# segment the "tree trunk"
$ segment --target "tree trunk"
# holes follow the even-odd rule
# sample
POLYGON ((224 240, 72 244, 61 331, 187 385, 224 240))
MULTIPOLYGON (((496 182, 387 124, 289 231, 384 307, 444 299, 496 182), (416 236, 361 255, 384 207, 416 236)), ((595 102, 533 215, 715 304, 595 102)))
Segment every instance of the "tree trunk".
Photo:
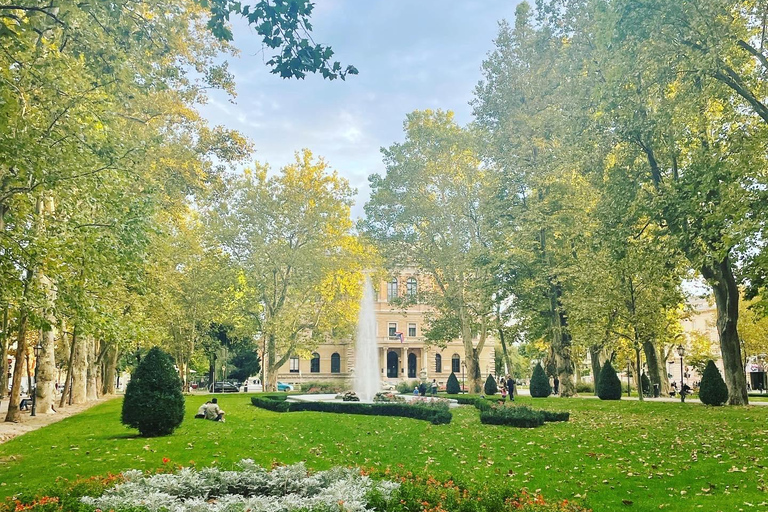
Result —
POLYGON ((97 400, 99 397, 99 360, 98 356, 99 348, 99 341, 93 336, 87 336, 87 348, 86 352, 87 356, 86 375, 86 400, 89 401, 97 400))
POLYGON ((53 407, 55 398, 55 393, 54 386, 56 379, 55 354, 55 334, 52 322, 49 328, 44 330, 41 342, 41 349, 35 365, 39 365, 37 369, 36 402, 36 412, 46 414, 55 412, 53 407))
POLYGON ((571 337, 568 331, 567 318, 560 299, 562 291, 559 285, 553 284, 551 288, 550 303, 550 312, 552 323, 552 346, 555 362, 556 371, 559 381, 559 395, 562 397, 571 397, 576 395, 576 389, 573 377, 574 371, 574 367, 571 356, 571 337))
POLYGON ((88 362, 88 340, 91 336, 81 336, 73 340, 73 349, 74 355, 72 363, 71 404, 79 404, 87 402, 87 384, 88 362))
POLYGON ((471 328, 466 311, 466 306, 459 306, 459 314, 461 325, 461 333, 465 354, 465 361, 467 374, 467 378, 469 385, 469 392, 475 394, 483 394, 483 385, 478 355, 473 343, 471 328))
POLYGON ((745 374, 741 354, 740 342, 737 330, 739 295, 739 290, 731 269, 730 258, 726 255, 720 262, 702 265, 702 274, 714 291, 717 310, 717 326, 726 382, 728 389, 729 397, 728 401, 730 405, 748 405, 748 399, 745 374))
POLYGON ((641 357, 641 350, 640 346, 635 348, 636 364, 636 368, 635 377, 636 385, 638 392, 638 397, 639 401, 644 401, 644 398, 642 386, 641 372, 642 368, 641 357))
POLYGON ((1 325, 2 331, 0 334, 0 399, 6 398, 8 392, 9 382, 8 362, 10 336, 8 336, 9 318, 9 305, 6 304, 3 311, 2 326, 1 325))
MULTIPOLYGON (((26 308, 22 307, 20 313, 17 340, 17 345, 11 390, 6 418, 5 422, 19 422, 21 415, 19 407, 20 403, 21 385, 24 366, 24 355, 27 350, 26 336, 28 315, 26 308)), ((25 284, 25 292, 27 285, 25 284)))
POLYGON ((114 345, 110 345, 104 358, 102 366, 103 370, 102 395, 111 395, 115 394, 115 385, 117 369, 118 353, 117 347, 114 345))
POLYGON ((72 394, 72 387, 73 369, 77 338, 77 327, 76 324, 73 330, 69 357, 67 367, 66 379, 63 386, 61 399, 60 400, 59 407, 63 407, 67 404, 67 400, 72 394))
MULTIPOLYGON (((277 372, 278 372, 275 340, 273 335, 269 335, 267 342, 267 366, 268 370, 266 378, 267 379, 264 383, 264 390, 272 392, 277 391, 277 372)), ((214 375, 215 373, 215 367, 214 369, 214 375)))
POLYGON ((663 385, 662 374, 666 375, 666 367, 662 368, 659 363, 658 353, 654 343, 652 340, 646 340, 642 346, 648 368, 648 375, 651 385, 651 391, 653 391, 653 386, 658 385, 660 392, 666 393, 669 390, 665 390, 663 385))
POLYGON ((597 396, 597 389, 599 376, 602 368, 602 364, 600 360, 600 355, 602 352, 602 347, 598 345, 591 345, 589 348, 591 367, 592 367, 594 390, 594 395, 597 396))

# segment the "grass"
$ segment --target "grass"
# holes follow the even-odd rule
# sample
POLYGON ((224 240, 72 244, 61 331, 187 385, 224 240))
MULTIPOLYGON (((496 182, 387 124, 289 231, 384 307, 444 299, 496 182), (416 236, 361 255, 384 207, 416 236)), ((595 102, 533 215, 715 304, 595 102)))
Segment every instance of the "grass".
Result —
POLYGON ((22 490, 41 489, 58 477, 102 475, 131 468, 154 469, 162 466, 164 457, 180 465, 217 465, 226 469, 242 458, 251 458, 263 465, 305 461, 309 467, 320 470, 336 465, 356 465, 449 478, 474 487, 501 480, 532 491, 540 489, 547 499, 570 499, 599 511, 624 510, 735 510, 767 506, 766 484, 768 461, 766 407, 710 408, 695 403, 605 402, 594 400, 519 397, 516 402, 539 408, 572 413, 569 423, 552 423, 532 430, 480 424, 478 412, 472 405, 455 409, 452 424, 437 426, 413 419, 317 413, 277 414, 250 406, 250 395, 219 396, 228 422, 220 423, 192 419, 206 395, 187 396, 187 418, 172 436, 144 439, 119 424, 120 399, 98 405, 88 411, 0 445, 0 496, 10 496, 22 490))

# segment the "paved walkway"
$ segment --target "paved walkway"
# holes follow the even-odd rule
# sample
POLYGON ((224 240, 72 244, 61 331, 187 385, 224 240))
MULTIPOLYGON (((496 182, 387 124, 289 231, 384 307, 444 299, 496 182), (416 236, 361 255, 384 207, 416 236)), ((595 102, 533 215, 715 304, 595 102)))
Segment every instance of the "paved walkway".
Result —
POLYGON ((93 406, 117 397, 113 395, 102 398, 82 404, 66 406, 63 408, 57 408, 57 413, 43 414, 39 412, 35 417, 31 417, 29 411, 22 411, 21 421, 17 423, 4 422, 8 407, 8 399, 5 398, 0 401, 0 444, 27 432, 32 431, 62 420, 68 417, 79 413, 93 406))

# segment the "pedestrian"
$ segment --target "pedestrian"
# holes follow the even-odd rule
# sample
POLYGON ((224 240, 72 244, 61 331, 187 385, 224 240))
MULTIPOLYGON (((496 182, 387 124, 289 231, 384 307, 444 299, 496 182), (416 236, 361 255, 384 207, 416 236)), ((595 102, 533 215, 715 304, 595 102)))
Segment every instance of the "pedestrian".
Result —
POLYGON ((560 382, 557 376, 555 376, 554 379, 554 387, 553 385, 554 394, 557 395, 559 394, 559 386, 560 382))
POLYGON ((506 377, 506 386, 509 394, 510 400, 510 401, 514 401, 515 387, 515 382, 508 374, 506 377))
POLYGON ((224 416, 225 412, 219 408, 217 398, 213 398, 210 403, 206 404, 204 415, 205 413, 205 418, 214 421, 225 422, 224 416))
POLYGON ((431 394, 434 398, 436 396, 438 387, 437 383, 435 379, 434 378, 431 384, 431 394))
POLYGON ((507 387, 502 385, 501 390, 501 398, 502 403, 506 402, 507 392, 507 387))
POLYGON ((415 386, 413 391, 413 395, 416 396, 420 395, 419 394, 419 390, 418 386, 415 386))

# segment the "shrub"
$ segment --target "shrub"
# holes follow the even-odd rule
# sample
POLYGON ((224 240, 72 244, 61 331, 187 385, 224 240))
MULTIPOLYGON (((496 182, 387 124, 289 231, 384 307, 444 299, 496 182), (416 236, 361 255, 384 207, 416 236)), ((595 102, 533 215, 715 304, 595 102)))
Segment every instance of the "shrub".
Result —
POLYGON ((542 415, 545 422, 562 422, 569 421, 570 413, 568 412, 557 412, 553 411, 541 410, 542 415))
POLYGON ((651 384, 649 379, 645 372, 644 371, 641 375, 641 385, 642 393, 646 396, 651 394, 651 384))
POLYGON ((345 390, 350 388, 349 383, 344 380, 332 380, 330 381, 316 381, 306 382, 301 384, 301 391, 310 394, 338 394, 345 390))
POLYGON ((498 391, 498 387, 495 379, 493 375, 489 374, 485 382, 484 386, 484 390, 485 394, 490 396, 495 395, 498 391))
POLYGON ((367 404, 356 402, 301 402, 265 400, 255 396, 250 399, 254 406, 266 409, 275 412, 324 412, 369 415, 404 417, 429 421, 435 425, 451 423, 452 415, 449 411, 439 407, 427 407, 419 405, 411 405, 400 403, 379 403, 367 404))
POLYGON ((598 397, 602 400, 620 400, 622 395, 621 382, 609 359, 602 367, 600 377, 598 381, 597 391, 598 397))
POLYGON ((405 381, 400 382, 396 385, 396 389, 399 393, 406 394, 411 394, 414 388, 419 386, 419 380, 413 380, 409 382, 405 381))
POLYGON ((576 385, 576 392, 579 393, 594 393, 595 389, 593 383, 585 382, 577 382, 576 385))
POLYGON ((709 360, 702 376, 699 392, 699 398, 701 402, 708 405, 719 406, 724 404, 728 399, 728 392, 727 387, 718 369, 713 361, 709 360))
POLYGON ((461 388, 457 378, 453 372, 452 372, 449 377, 446 384, 446 392, 449 394, 457 394, 461 392, 461 388))
POLYGON ((552 394, 552 389, 548 379, 540 363, 538 363, 534 369, 530 382, 529 390, 531 397, 547 397, 552 394))
POLYGON ((122 423, 132 428, 138 429, 141 435, 146 437, 167 435, 173 432, 183 421, 185 412, 184 397, 182 393, 182 384, 170 356, 155 346, 147 354, 138 366, 127 387, 122 407, 122 423))
POLYGON ((389 392, 377 392, 373 399, 373 402, 380 402, 384 403, 395 402, 405 402, 405 398, 400 395, 389 392))
POLYGON ((522 428, 534 428, 543 425, 544 421, 544 416, 541 411, 535 411, 525 406, 496 406, 480 411, 480 417, 481 423, 486 424, 504 425, 522 428))

